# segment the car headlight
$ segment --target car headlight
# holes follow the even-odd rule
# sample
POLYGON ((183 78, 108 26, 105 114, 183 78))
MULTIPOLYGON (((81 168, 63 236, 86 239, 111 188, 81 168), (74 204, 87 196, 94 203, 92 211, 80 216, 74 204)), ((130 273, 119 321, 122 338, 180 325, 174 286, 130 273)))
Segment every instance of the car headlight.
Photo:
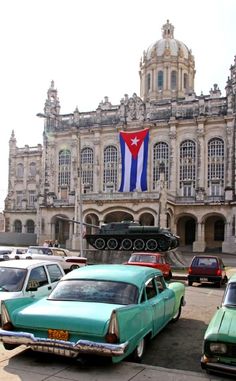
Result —
POLYGON ((222 343, 210 343, 209 347, 211 352, 215 354, 225 354, 227 352, 227 348, 226 344, 222 343))

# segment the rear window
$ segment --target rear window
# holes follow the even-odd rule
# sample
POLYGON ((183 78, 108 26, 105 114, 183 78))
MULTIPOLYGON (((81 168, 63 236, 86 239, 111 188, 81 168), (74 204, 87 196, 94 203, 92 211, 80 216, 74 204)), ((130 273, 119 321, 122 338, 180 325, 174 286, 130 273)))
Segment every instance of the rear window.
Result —
POLYGON ((133 254, 129 260, 129 262, 141 262, 150 263, 154 263, 158 262, 155 255, 151 256, 153 255, 148 256, 150 255, 145 255, 135 254, 134 256, 133 254))
POLYGON ((216 258, 197 257, 196 257, 193 261, 192 264, 193 267, 206 267, 217 268, 218 266, 218 262, 216 258))

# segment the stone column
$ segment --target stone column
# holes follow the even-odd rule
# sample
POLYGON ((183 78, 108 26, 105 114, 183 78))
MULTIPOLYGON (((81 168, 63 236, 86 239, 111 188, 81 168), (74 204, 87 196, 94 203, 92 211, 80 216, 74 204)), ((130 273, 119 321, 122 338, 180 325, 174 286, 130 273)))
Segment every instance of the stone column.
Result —
POLYGON ((197 223, 196 234, 196 239, 193 243, 193 252, 204 252, 206 247, 205 236, 205 224, 201 222, 198 221, 197 223))

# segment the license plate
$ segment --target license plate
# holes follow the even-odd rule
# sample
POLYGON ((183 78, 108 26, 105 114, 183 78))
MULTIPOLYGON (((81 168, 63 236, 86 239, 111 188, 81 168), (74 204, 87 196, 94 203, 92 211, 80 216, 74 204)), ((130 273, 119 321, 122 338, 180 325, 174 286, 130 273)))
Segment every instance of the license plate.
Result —
POLYGON ((205 282, 209 281, 208 280, 208 278, 200 278, 200 281, 205 282))
POLYGON ((48 338, 52 339, 59 340, 67 341, 69 338, 69 332, 64 330, 60 330, 50 329, 48 331, 48 338))

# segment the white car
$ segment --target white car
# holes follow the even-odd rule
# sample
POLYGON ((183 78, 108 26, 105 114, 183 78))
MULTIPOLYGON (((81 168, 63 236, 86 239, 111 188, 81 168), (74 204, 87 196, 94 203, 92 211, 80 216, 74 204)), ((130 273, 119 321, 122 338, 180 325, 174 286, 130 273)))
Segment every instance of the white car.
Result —
POLYGON ((27 249, 26 253, 21 255, 20 258, 31 259, 51 260, 56 261, 60 263, 65 272, 68 272, 77 268, 84 266, 87 262, 87 258, 78 256, 71 256, 69 250, 61 248, 53 247, 35 246, 31 246, 27 249))
POLYGON ((63 269, 59 263, 53 261, 33 260, 9 260, 0 263, 0 301, 13 298, 22 297, 40 297, 47 296, 52 291, 59 281, 65 274, 63 269))

